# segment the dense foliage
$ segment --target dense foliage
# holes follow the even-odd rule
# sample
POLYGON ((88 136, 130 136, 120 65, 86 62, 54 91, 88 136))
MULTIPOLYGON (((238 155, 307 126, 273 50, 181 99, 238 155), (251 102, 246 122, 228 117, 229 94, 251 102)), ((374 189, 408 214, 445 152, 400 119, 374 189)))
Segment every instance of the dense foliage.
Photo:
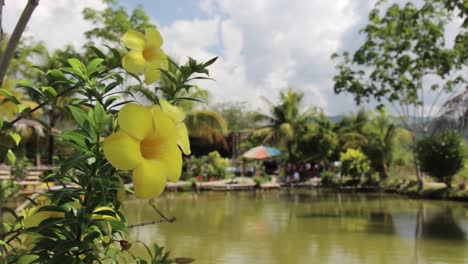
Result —
POLYGON ((340 160, 343 174, 353 176, 351 177, 358 178, 364 176, 369 172, 371 168, 370 166, 370 162, 366 155, 360 151, 355 149, 349 149, 340 155, 340 160))
POLYGON ((420 163, 422 170, 432 176, 446 183, 450 186, 451 180, 456 173, 464 167, 464 144, 463 139, 460 134, 454 131, 448 131, 439 133, 421 140, 417 144, 417 157, 420 163))

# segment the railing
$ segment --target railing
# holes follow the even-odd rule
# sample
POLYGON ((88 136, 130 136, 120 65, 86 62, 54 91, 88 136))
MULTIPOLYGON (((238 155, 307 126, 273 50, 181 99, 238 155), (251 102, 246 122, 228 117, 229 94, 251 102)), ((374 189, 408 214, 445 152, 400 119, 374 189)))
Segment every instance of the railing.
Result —
POLYGON ((0 166, 0 181, 7 180, 13 180, 15 184, 20 185, 20 193, 33 193, 38 191, 38 187, 42 184, 42 179, 44 176, 44 172, 54 169, 58 167, 51 166, 25 167, 25 177, 20 177, 16 175, 11 175, 11 166, 0 166))

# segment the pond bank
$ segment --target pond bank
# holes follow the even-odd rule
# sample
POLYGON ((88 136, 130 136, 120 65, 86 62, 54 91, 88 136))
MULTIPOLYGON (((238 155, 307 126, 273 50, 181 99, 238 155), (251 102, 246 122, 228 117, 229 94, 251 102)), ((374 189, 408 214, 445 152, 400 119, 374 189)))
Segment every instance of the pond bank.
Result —
POLYGON ((166 188, 167 191, 234 191, 257 190, 282 189, 287 188, 329 188, 336 191, 343 192, 378 192, 395 193, 417 199, 455 200, 458 201, 468 201, 468 191, 457 189, 448 189, 445 184, 441 183, 431 182, 425 183, 423 192, 417 192, 417 183, 409 181, 404 184, 396 185, 386 184, 351 186, 338 185, 328 186, 323 186, 318 178, 314 178, 304 182, 289 184, 277 181, 277 177, 273 177, 272 180, 264 183, 256 183, 252 178, 244 177, 236 177, 238 178, 215 181, 199 182, 180 181, 176 183, 167 183, 166 188))
POLYGON ((259 189, 266 190, 270 189, 289 188, 312 188, 317 187, 321 184, 319 180, 310 180, 305 182, 301 182, 292 184, 287 184, 277 181, 277 177, 273 176, 271 181, 260 183, 255 182, 252 178, 244 177, 237 177, 233 179, 228 179, 215 181, 199 182, 180 181, 176 183, 172 183, 168 182, 166 185, 166 190, 169 191, 233 191, 252 190, 259 189))
POLYGON ((413 181, 408 181, 402 184, 389 184, 383 183, 374 185, 356 186, 329 186, 330 188, 339 190, 340 191, 365 192, 377 192, 394 193, 416 199, 446 200, 463 201, 468 201, 468 191, 463 189, 455 188, 448 188, 444 183, 432 182, 428 182, 424 183, 424 189, 420 192, 417 191, 417 182, 413 181))

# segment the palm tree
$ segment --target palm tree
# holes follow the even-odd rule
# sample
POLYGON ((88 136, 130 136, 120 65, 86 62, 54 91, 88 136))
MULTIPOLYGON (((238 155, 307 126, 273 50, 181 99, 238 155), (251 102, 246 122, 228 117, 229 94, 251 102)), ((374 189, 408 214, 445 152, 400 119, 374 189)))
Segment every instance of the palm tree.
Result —
POLYGON ((388 170, 393 160, 395 141, 397 133, 397 129, 394 122, 387 113, 385 107, 378 109, 378 111, 372 119, 368 126, 365 127, 365 133, 369 139, 369 143, 366 149, 367 155, 371 160, 375 168, 379 171, 381 178, 386 178, 388 175, 388 170))
POLYGON ((345 151, 349 148, 357 149, 363 148, 368 144, 368 140, 364 132, 365 128, 369 121, 369 116, 367 112, 364 108, 360 108, 356 114, 352 114, 344 117, 339 123, 337 127, 337 132, 340 136, 340 145, 341 151, 345 151))
POLYGON ((266 98, 262 98, 270 107, 270 113, 266 114, 261 113, 257 113, 255 119, 260 126, 253 133, 253 135, 260 138, 264 143, 268 143, 282 145, 287 149, 289 162, 295 160, 294 150, 295 144, 300 135, 306 133, 309 129, 307 125, 312 119, 316 111, 316 108, 311 108, 301 113, 299 107, 304 95, 302 92, 297 92, 290 88, 289 88, 285 91, 280 91, 280 104, 276 105, 267 99, 266 98))

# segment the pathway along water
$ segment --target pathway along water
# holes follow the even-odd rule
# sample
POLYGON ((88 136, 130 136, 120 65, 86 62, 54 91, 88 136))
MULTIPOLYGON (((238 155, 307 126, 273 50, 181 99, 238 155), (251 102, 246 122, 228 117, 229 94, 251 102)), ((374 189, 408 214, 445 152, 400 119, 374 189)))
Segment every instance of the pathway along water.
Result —
MULTIPOLYGON (((171 250, 171 256, 191 257, 201 264, 219 263, 228 264, 248 263, 265 264, 328 263, 468 263, 468 204, 460 202, 411 200, 400 196, 374 193, 370 194, 336 193, 324 190, 280 190, 278 191, 236 192, 166 193, 155 201, 159 209, 167 215, 178 218, 174 223, 163 223, 132 228, 130 238, 150 244, 156 242, 171 250)), ((160 219, 146 201, 128 200, 125 206, 131 225, 160 219)), ((141 255, 146 253, 135 243, 133 249, 141 255)))

